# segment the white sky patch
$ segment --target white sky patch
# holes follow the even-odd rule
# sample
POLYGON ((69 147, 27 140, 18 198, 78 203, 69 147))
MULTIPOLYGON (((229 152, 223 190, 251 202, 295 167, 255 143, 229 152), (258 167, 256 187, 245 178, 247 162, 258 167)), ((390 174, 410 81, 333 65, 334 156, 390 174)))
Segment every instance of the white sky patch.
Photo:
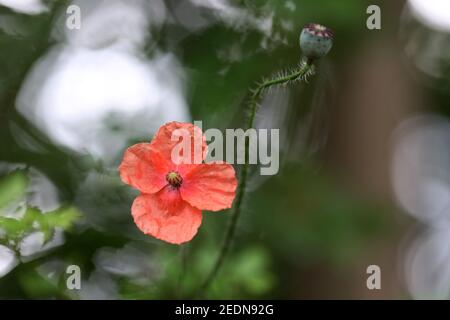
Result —
POLYGON ((60 207, 60 203, 58 194, 58 190, 54 184, 43 174, 39 171, 32 167, 30 167, 28 175, 29 181, 27 191, 27 205, 39 208, 43 212, 49 212, 55 210, 60 207))
MULTIPOLYGON (((80 47, 95 48, 101 48, 114 46, 123 50, 137 50, 144 46, 150 35, 149 28, 159 27, 166 21, 166 8, 162 0, 153 0, 149 3, 144 0, 136 0, 132 1, 124 0, 110 0, 106 1, 92 0, 77 0, 72 3, 79 6, 81 10, 81 30, 71 30, 66 28, 65 23, 60 23, 57 27, 57 32, 64 35, 67 41, 72 45, 80 47)), ((65 22, 64 18, 61 22, 65 22)))
POLYGON ((149 26, 157 26, 163 23, 165 15, 165 6, 160 0, 150 3, 140 0, 134 1, 113 0, 109 1, 75 1, 82 7, 83 17, 81 30, 67 31, 61 24, 55 28, 54 35, 63 43, 52 50, 37 62, 21 90, 17 103, 18 110, 28 119, 34 123, 56 143, 81 153, 88 153, 110 165, 116 160, 131 140, 151 137, 158 127, 169 121, 190 121, 190 115, 185 101, 183 87, 184 73, 175 56, 169 53, 156 53, 149 59, 142 54, 142 48, 148 39, 149 26))
POLYGON ((450 124, 446 119, 436 115, 420 115, 403 121, 395 132, 393 142, 392 178, 394 190, 397 200, 402 208, 421 222, 421 228, 416 231, 412 243, 409 244, 404 257, 404 264, 405 276, 408 288, 413 298, 422 299, 442 299, 449 298, 450 288, 450 149, 448 142, 450 138, 450 124))
POLYGON ((13 10, 17 12, 33 15, 35 15, 43 13, 47 11, 48 7, 41 2, 43 1, 37 0, 0 0, 0 5, 2 5, 8 7, 13 10))
POLYGON ((50 136, 57 143, 83 153, 87 152, 105 160, 113 158, 125 147, 128 139, 135 138, 150 137, 159 126, 168 121, 187 121, 189 116, 182 92, 179 78, 181 71, 175 58, 169 54, 156 57, 150 61, 143 60, 130 53, 108 49, 94 50, 71 48, 59 53, 55 63, 52 67, 54 71, 47 77, 42 86, 33 98, 33 87, 39 83, 39 77, 44 74, 47 67, 45 62, 38 64, 33 72, 37 79, 30 78, 29 86, 24 88, 23 95, 18 104, 19 111, 34 122, 50 136))
POLYGON ((43 253, 53 248, 60 246, 65 242, 63 230, 57 229, 56 228, 52 239, 46 243, 44 243, 44 234, 39 231, 30 233, 22 239, 19 246, 20 250, 21 260, 25 262, 32 260, 38 257, 43 253))
POLYGON ((446 299, 450 298, 450 233, 448 229, 433 229, 417 238, 407 252, 405 259, 405 274, 408 289, 414 299, 446 299))
POLYGON ((450 31, 450 0, 409 0, 409 5, 412 10, 413 14, 423 23, 428 26, 435 29, 443 31, 450 31))
POLYGON ((394 190, 398 202, 407 212, 425 223, 438 226, 445 224, 450 226, 450 144, 450 124, 446 119, 436 116, 429 115, 415 117, 404 121, 394 133, 394 147, 392 165, 392 178, 394 190))
POLYGON ((6 246, 0 245, 0 278, 7 274, 8 273, 18 264, 18 260, 15 255, 14 251, 13 251, 7 247, 6 246))
POLYGON ((227 0, 191 0, 193 4, 199 7, 203 7, 211 10, 226 24, 233 27, 244 28, 248 28, 258 30, 266 36, 270 36, 272 34, 273 24, 273 13, 271 14, 260 17, 256 17, 247 10, 233 5, 227 0))

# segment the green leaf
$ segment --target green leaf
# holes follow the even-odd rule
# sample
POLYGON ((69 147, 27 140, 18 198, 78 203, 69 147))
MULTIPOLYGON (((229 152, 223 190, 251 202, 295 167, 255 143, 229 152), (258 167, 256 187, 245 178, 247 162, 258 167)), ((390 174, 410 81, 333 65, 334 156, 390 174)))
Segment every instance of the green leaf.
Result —
POLYGON ((30 233, 36 231, 41 231, 44 235, 44 242, 47 242, 52 239, 56 226, 65 230, 71 227, 76 220, 81 216, 80 212, 74 207, 64 207, 48 213, 43 213, 37 208, 32 208, 28 208, 22 219, 17 219, 2 217, 0 217, 0 227, 4 230, 6 238, 17 241, 30 233))
POLYGON ((0 209, 8 205, 14 201, 19 199, 25 194, 28 183, 28 178, 25 172, 21 170, 17 170, 8 174, 0 179, 0 209))

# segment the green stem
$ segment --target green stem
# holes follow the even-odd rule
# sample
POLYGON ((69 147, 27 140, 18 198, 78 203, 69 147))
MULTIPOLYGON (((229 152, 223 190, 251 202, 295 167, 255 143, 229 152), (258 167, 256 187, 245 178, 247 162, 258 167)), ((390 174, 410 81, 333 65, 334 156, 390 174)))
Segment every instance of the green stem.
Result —
MULTIPOLYGON (((231 217, 219 255, 216 261, 201 288, 203 293, 207 290, 218 273, 231 246, 238 220, 242 211, 242 204, 245 196, 245 192, 247 184, 248 170, 249 165, 247 160, 248 156, 248 139, 246 139, 245 146, 245 162, 240 173, 237 197, 231 217)), ((270 87, 276 85, 286 84, 303 78, 313 73, 313 65, 309 63, 302 63, 300 66, 290 73, 284 76, 281 76, 261 82, 252 93, 248 107, 249 111, 249 115, 246 126, 246 130, 253 127, 256 114, 258 109, 259 103, 262 93, 270 87)))
POLYGON ((176 293, 177 291, 177 297, 179 300, 182 296, 183 290, 183 279, 185 278, 187 267, 188 246, 188 244, 184 244, 180 246, 179 254, 180 256, 181 271, 179 275, 176 293))

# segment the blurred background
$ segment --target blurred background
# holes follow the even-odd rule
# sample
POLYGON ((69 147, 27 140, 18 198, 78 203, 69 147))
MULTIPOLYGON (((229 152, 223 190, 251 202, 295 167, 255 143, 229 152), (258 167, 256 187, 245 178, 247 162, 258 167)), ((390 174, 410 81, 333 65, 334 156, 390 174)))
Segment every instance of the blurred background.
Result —
POLYGON ((264 99, 256 121, 259 128, 280 128, 280 172, 274 176, 260 176, 255 167, 233 249, 209 291, 202 294, 207 298, 372 299, 444 299, 450 297, 450 2, 446 0, 365 1, 299 0, 276 1, 188 0, 85 0, 81 1, 0 0, 0 299, 164 299, 192 297, 216 258, 228 217, 227 212, 205 212, 202 226, 192 242, 179 247, 142 235, 131 220, 130 207, 138 192, 121 182, 116 171, 126 146, 151 139, 157 127, 169 121, 203 120, 203 129, 242 127, 248 90, 261 78, 294 67, 302 59, 297 40, 301 29, 308 22, 322 23, 335 31, 334 47, 308 83, 272 90, 264 99), (381 30, 368 30, 366 8, 373 3, 381 8, 381 30), (381 290, 369 290, 366 285, 368 265, 378 265, 381 270, 381 290), (72 3, 81 8, 81 29, 66 28, 67 9, 72 3), (68 265, 81 267, 81 290, 67 290, 68 265))

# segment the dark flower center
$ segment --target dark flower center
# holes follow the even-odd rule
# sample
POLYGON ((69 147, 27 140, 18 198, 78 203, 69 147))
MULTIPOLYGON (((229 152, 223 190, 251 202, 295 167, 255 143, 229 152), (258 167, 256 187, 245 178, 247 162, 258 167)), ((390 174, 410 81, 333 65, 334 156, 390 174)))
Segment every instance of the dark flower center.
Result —
POLYGON ((181 185, 183 180, 179 173, 175 171, 171 171, 166 175, 166 179, 169 184, 173 187, 175 188, 179 188, 181 185))

